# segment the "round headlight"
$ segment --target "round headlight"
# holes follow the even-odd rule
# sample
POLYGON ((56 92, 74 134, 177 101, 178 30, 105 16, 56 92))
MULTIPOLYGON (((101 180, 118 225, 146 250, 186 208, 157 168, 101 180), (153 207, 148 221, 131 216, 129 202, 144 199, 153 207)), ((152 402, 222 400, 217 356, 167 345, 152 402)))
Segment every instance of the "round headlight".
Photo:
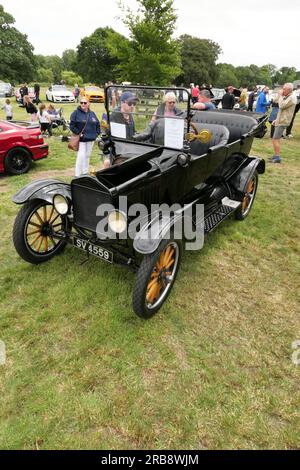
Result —
POLYGON ((53 200, 53 204, 57 212, 62 215, 66 215, 69 209, 69 206, 67 201, 65 197, 61 195, 55 195, 53 200))
POLYGON ((116 211, 111 212, 108 217, 108 223, 109 227, 112 231, 116 233, 120 233, 124 232, 127 226, 127 222, 125 214, 116 210, 116 211))

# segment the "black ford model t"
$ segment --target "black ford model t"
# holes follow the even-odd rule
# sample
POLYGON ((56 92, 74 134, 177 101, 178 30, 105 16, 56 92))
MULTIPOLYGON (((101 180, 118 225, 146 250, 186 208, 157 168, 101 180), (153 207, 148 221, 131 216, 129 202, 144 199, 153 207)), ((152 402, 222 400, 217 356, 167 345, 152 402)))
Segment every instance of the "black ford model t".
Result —
POLYGON ((183 245, 195 238, 195 248, 201 247, 201 235, 209 233, 231 214, 240 220, 245 219, 252 208, 258 185, 258 174, 265 171, 265 161, 249 154, 254 137, 262 137, 265 132, 265 116, 251 113, 220 110, 194 110, 190 108, 190 98, 177 104, 177 98, 188 91, 181 89, 166 89, 150 87, 114 87, 113 93, 106 93, 106 112, 101 147, 111 164, 93 174, 74 178, 70 184, 54 179, 39 180, 28 184, 13 197, 14 202, 23 206, 17 216, 13 231, 13 241, 18 254, 25 260, 34 264, 46 261, 62 251, 67 243, 110 263, 120 263, 137 272, 133 298, 133 308, 136 314, 145 318, 152 316, 162 305, 170 292, 179 268, 183 245), (108 96, 113 96, 114 109, 112 110, 108 96), (188 231, 178 230, 184 224, 188 227, 188 231))

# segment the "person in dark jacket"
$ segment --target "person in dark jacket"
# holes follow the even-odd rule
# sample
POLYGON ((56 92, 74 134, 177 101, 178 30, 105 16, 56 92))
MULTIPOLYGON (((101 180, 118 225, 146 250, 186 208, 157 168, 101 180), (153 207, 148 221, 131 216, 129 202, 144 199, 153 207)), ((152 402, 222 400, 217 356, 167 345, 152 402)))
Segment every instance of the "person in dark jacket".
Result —
POLYGON ((90 104, 88 99, 83 95, 80 100, 80 106, 71 114, 70 121, 70 128, 73 133, 80 136, 80 140, 75 169, 75 176, 78 177, 83 174, 87 174, 89 169, 89 160, 95 140, 100 133, 100 123, 95 113, 90 110, 90 104))
MULTIPOLYGON (((133 93, 129 91, 124 91, 120 97, 121 105, 115 109, 110 116, 110 122, 114 123, 123 124, 125 125, 125 131, 126 135, 122 136, 127 139, 131 139, 135 132, 135 124, 133 116, 134 108, 137 101, 137 97, 133 93)), ((116 135, 118 138, 122 135, 116 135)))
POLYGON ((25 109, 26 109, 27 113, 31 115, 31 122, 35 122, 37 119, 37 111, 38 111, 36 107, 33 103, 28 95, 26 95, 23 97, 23 101, 25 109))
POLYGON ((38 105, 40 102, 40 97, 39 99, 40 93, 40 85, 37 83, 34 84, 35 100, 38 105))
POLYGON ((248 106, 247 111, 253 112, 253 107, 254 103, 257 93, 257 88, 255 87, 253 91, 251 91, 248 97, 248 106))
POLYGON ((234 87, 232 86, 228 86, 226 90, 226 92, 223 96, 221 102, 222 100, 222 109, 233 109, 233 108, 235 104, 235 97, 233 93, 234 89, 234 87))

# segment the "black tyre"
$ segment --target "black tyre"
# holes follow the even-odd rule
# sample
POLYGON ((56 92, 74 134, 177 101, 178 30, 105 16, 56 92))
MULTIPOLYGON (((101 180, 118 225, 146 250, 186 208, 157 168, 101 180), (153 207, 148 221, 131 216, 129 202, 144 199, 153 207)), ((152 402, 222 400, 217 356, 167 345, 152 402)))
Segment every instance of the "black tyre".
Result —
POLYGON ((249 180, 247 184, 247 188, 243 198, 241 206, 235 211, 235 216, 237 220, 244 220, 249 214, 252 208, 255 198, 257 190, 258 184, 258 174, 256 171, 251 178, 249 180))
POLYGON ((66 241, 55 238, 55 232, 67 229, 67 219, 63 216, 57 213, 53 205, 45 201, 37 200, 33 200, 26 203, 21 209, 16 217, 13 229, 13 240, 16 251, 24 260, 33 264, 38 264, 47 261, 57 254, 62 251, 66 244, 66 241))
POLYGON ((154 253, 144 256, 140 267, 137 274, 133 295, 133 309, 136 314, 143 318, 149 318, 155 314, 161 307, 164 302, 167 298, 175 281, 180 264, 182 252, 182 245, 181 241, 173 240, 163 240, 154 253))
POLYGON ((19 175, 25 173, 29 170, 32 161, 30 153, 26 149, 22 147, 15 147, 9 151, 6 155, 4 165, 5 163, 5 169, 7 173, 14 175, 19 175))

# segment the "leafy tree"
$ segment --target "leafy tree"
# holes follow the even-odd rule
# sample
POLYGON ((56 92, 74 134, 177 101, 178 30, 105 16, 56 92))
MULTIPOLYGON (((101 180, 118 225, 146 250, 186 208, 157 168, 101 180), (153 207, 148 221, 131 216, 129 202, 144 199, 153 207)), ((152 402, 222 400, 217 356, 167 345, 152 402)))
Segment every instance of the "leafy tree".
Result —
POLYGON ((239 86, 239 80, 236 75, 235 68, 235 67, 230 64, 223 63, 219 63, 218 65, 217 63, 217 72, 218 74, 217 78, 215 82, 215 86, 219 88, 224 88, 230 85, 237 87, 239 86))
POLYGON ((14 82, 30 81, 34 75, 34 64, 33 46, 28 41, 26 35, 18 31, 13 25, 15 21, 12 15, 4 11, 3 5, 0 5, 0 75, 2 79, 14 82))
POLYGON ((283 84, 288 82, 292 82, 296 80, 297 78, 297 72, 295 68, 293 67, 281 67, 277 72, 274 78, 275 82, 282 85, 283 84))
POLYGON ((41 67, 37 69, 37 81, 49 84, 49 83, 53 83, 54 79, 53 73, 51 69, 48 69, 41 67))
POLYGON ((74 72, 70 71, 63 71, 62 74, 62 79, 67 83, 65 84, 70 85, 74 86, 77 82, 78 85, 83 86, 83 81, 82 77, 78 75, 74 72))
POLYGON ((59 56, 55 55, 50 55, 52 56, 44 56, 45 64, 45 68, 51 69, 53 73, 53 78, 54 82, 58 82, 61 81, 61 74, 63 70, 63 61, 59 56))
POLYGON ((182 35, 179 39, 179 43, 181 50, 182 74, 176 78, 176 84, 178 85, 182 83, 187 86, 191 83, 199 84, 200 85, 204 83, 209 84, 214 83, 217 77, 217 72, 216 61, 221 51, 220 45, 208 39, 202 39, 188 35, 182 35))
POLYGON ((68 49, 64 51, 62 55, 63 66, 64 70, 73 71, 77 70, 76 69, 77 61, 77 53, 75 50, 71 49, 68 49))
POLYGON ((121 7, 125 15, 123 22, 129 28, 130 34, 130 41, 122 43, 121 40, 114 44, 110 41, 110 47, 111 51, 118 60, 118 64, 115 68, 118 79, 123 81, 127 80, 136 83, 146 83, 150 85, 169 85, 181 71, 180 66, 180 48, 178 42, 172 38, 176 23, 177 16, 174 11, 173 4, 173 0, 138 0, 139 8, 138 6, 137 14, 128 8, 121 7))
POLYGON ((77 64, 75 70, 83 77, 84 81, 99 84, 103 84, 106 82, 115 78, 114 69, 118 61, 112 54, 110 49, 108 43, 117 43, 122 42, 126 43, 127 39, 112 29, 112 28, 107 27, 105 28, 99 28, 94 31, 94 33, 87 37, 84 37, 77 48, 77 64))

